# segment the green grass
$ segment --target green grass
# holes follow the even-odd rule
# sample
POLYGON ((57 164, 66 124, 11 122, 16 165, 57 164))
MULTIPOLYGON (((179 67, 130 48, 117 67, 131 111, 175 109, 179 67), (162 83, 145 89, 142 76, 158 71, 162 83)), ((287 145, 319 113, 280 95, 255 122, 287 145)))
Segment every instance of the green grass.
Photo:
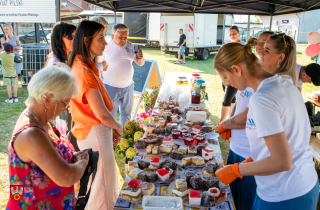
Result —
MULTIPOLYGON (((156 59, 158 63, 161 75, 162 77, 165 72, 199 73, 206 80, 207 90, 209 96, 209 100, 206 105, 212 114, 211 118, 215 124, 218 124, 219 120, 221 105, 223 94, 220 77, 213 72, 213 60, 214 56, 210 55, 208 61, 200 61, 194 58, 186 57, 186 65, 177 65, 173 63, 177 60, 173 55, 164 54, 163 55, 159 49, 151 48, 142 48, 145 58, 150 59, 156 59)), ((0 87, 0 209, 4 209, 9 195, 8 166, 8 155, 7 146, 10 139, 16 122, 19 116, 26 106, 23 102, 26 100, 28 94, 26 88, 19 88, 18 93, 19 99, 19 103, 7 104, 3 101, 7 98, 7 92, 5 87, 0 87)), ((226 163, 229 147, 229 142, 224 141, 219 136, 219 141, 224 161, 226 163)), ((309 57, 307 57, 303 51, 298 51, 297 56, 297 63, 304 65, 313 62, 309 57)), ((115 153, 116 161, 120 170, 120 174, 124 179, 125 175, 124 167, 125 165, 124 158, 115 153)), ((304 84, 302 93, 305 94, 316 90, 317 88, 309 84, 304 84)), ((138 100, 136 99, 134 103, 133 115, 138 100)), ((144 111, 141 107, 138 112, 144 111)))

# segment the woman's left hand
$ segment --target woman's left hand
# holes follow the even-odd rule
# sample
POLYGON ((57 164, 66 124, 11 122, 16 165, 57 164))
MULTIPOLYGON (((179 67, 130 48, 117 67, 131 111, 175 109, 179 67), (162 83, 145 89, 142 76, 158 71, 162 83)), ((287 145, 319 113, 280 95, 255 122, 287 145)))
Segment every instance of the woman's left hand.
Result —
POLYGON ((220 170, 216 174, 220 181, 224 183, 226 185, 230 184, 232 182, 237 178, 242 178, 243 176, 239 173, 239 169, 238 167, 240 163, 236 163, 234 164, 225 166, 220 170))
POLYGON ((115 146, 119 143, 122 136, 118 134, 118 133, 114 128, 113 131, 113 142, 114 146, 115 146))

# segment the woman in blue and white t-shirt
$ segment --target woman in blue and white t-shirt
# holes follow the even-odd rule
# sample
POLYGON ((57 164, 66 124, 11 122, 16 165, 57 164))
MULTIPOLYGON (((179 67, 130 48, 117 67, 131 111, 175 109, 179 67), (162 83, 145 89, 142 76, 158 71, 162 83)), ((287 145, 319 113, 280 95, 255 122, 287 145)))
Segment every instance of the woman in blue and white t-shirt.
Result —
MULTIPOLYGON (((249 104, 249 109, 246 126, 246 132, 249 142, 251 155, 253 162, 239 163, 226 166, 216 174, 222 182, 226 184, 233 182, 236 178, 246 176, 255 176, 257 187, 257 195, 252 209, 270 209, 274 210, 281 209, 316 209, 317 202, 319 194, 319 185, 317 176, 312 158, 312 154, 308 144, 311 131, 310 125, 302 97, 297 88, 279 75, 274 75, 263 70, 254 54, 253 54, 249 45, 245 46, 235 43, 229 43, 222 46, 215 58, 214 67, 225 82, 241 90, 251 87, 255 92, 251 97, 249 104)), ((288 51, 294 51, 295 55, 294 41, 286 36, 283 39, 288 51)), ((296 69, 289 65, 290 69, 285 69, 281 72, 290 73, 296 69)), ((287 60, 286 53, 283 55, 283 62, 287 60)), ((295 59, 293 57, 291 61, 295 63, 295 59)))

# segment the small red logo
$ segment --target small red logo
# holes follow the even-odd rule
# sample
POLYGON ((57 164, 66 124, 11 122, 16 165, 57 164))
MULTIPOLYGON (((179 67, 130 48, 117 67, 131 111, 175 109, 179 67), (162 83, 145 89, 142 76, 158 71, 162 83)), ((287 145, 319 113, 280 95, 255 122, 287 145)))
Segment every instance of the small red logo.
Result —
POLYGON ((10 185, 10 195, 11 199, 15 200, 13 201, 18 201, 22 200, 22 199, 24 196, 24 186, 22 185, 10 185))

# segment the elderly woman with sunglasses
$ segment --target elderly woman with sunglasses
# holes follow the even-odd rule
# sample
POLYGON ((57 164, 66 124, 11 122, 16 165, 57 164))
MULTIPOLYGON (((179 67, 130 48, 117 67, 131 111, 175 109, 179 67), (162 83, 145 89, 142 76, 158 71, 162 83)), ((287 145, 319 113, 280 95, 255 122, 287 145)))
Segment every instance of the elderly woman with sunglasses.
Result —
MULTIPOLYGON (((76 30, 76 26, 68 23, 62 22, 58 22, 52 27, 51 40, 51 51, 49 55, 48 54, 47 65, 60 62, 67 63, 69 55, 72 50, 73 40, 74 35, 76 30)), ((71 130, 73 122, 69 110, 66 110, 66 112, 62 112, 56 119, 56 125, 60 132, 64 135, 68 137, 77 151, 79 150, 76 142, 76 138, 72 135, 71 130)))
POLYGON ((18 193, 8 199, 6 210, 17 210, 22 209, 26 210, 39 209, 42 205, 41 209, 75 209, 75 204, 74 185, 82 176, 88 163, 89 158, 86 152, 73 153, 73 148, 69 141, 50 123, 53 120, 62 112, 66 111, 72 96, 76 95, 78 91, 76 83, 76 78, 71 72, 70 68, 63 64, 53 64, 43 69, 34 75, 28 86, 28 91, 29 95, 26 103, 27 107, 20 116, 15 126, 12 139, 9 143, 9 167, 10 187, 11 193, 18 193), (21 198, 18 192, 23 190, 24 193, 21 198))

